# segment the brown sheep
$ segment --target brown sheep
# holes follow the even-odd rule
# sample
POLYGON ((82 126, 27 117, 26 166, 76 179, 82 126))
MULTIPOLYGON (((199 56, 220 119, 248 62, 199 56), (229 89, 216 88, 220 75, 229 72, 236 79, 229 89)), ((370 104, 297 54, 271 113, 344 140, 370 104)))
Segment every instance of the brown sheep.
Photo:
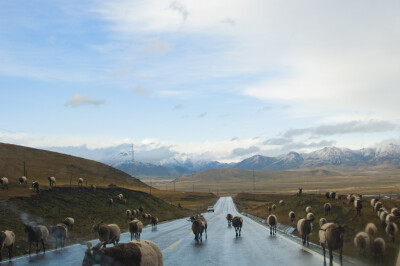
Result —
POLYGON ((158 218, 154 216, 151 216, 150 220, 151 218, 152 229, 153 227, 156 228, 158 223, 158 218))
POLYGON ((202 220, 198 218, 199 219, 195 219, 191 220, 192 222, 192 230, 195 236, 194 241, 195 239, 198 243, 200 239, 201 243, 202 241, 202 235, 205 229, 205 224, 202 220))
POLYGON ((294 222, 295 218, 295 212, 294 211, 290 211, 289 213, 289 217, 292 223, 294 222))
POLYGON ((233 217, 233 215, 229 213, 228 213, 226 217, 226 218, 228 222, 228 226, 231 226, 232 221, 233 217))
POLYGON ((101 249, 100 248, 103 243, 101 242, 94 247, 93 248, 90 242, 87 243, 88 250, 86 250, 84 260, 83 258, 82 266, 101 265, 116 265, 120 266, 141 265, 163 266, 163 256, 161 251, 159 247, 154 243, 148 240, 144 240, 140 241, 133 241, 126 243, 122 243, 112 247, 101 249))
POLYGON ((340 261, 342 264, 342 254, 343 248, 344 234, 345 230, 343 226, 333 223, 325 223, 321 228, 319 232, 319 242, 323 249, 324 259, 324 263, 326 263, 325 258, 325 249, 329 249, 330 263, 331 266, 333 263, 333 256, 332 251, 335 250, 339 249, 340 255, 340 261))
POLYGON ((235 229, 236 237, 241 236, 241 230, 243 223, 243 218, 238 216, 235 216, 232 220, 232 225, 233 225, 235 229))
POLYGON ((12 251, 15 241, 15 236, 14 232, 6 230, 0 232, 0 262, 2 261, 2 257, 1 253, 4 247, 9 249, 8 250, 9 260, 11 260, 12 256, 12 251))
POLYGON ((207 228, 208 226, 207 221, 203 215, 199 214, 198 214, 194 216, 189 217, 191 218, 190 219, 192 222, 197 219, 200 219, 204 224, 204 229, 206 236, 206 240, 207 238, 207 228))
POLYGON ((98 233, 99 239, 103 243, 103 247, 106 248, 106 245, 112 243, 115 245, 119 243, 120 237, 120 229, 117 224, 112 224, 106 225, 108 224, 103 224, 103 220, 99 223, 95 223, 94 221, 94 224, 92 228, 92 233, 98 233))
POLYGON ((324 218, 321 218, 319 221, 319 226, 322 227, 322 225, 326 224, 327 222, 328 221, 324 218))
POLYGON ((359 232, 355 237, 353 242, 354 242, 355 247, 358 249, 361 254, 365 255, 367 250, 368 250, 371 242, 368 234, 364 232, 359 232))
POLYGON ((311 221, 303 218, 304 219, 300 219, 297 224, 297 230, 299 233, 302 239, 303 243, 303 245, 305 245, 307 241, 307 246, 309 246, 309 234, 311 233, 312 229, 312 225, 311 221))
POLYGON ((371 244, 371 252, 373 256, 376 260, 380 260, 380 262, 382 262, 384 253, 385 253, 385 249, 386 245, 384 239, 382 238, 377 238, 373 240, 371 244))
POLYGON ((73 228, 74 222, 74 218, 70 217, 68 217, 64 219, 63 224, 65 224, 69 230, 72 230, 73 228))
POLYGON ((39 242, 42 243, 43 251, 44 254, 45 252, 45 246, 44 242, 46 241, 49 234, 47 227, 43 225, 38 225, 36 226, 34 225, 29 224, 25 226, 25 232, 28 233, 29 251, 28 250, 29 255, 31 251, 31 246, 32 242, 36 242, 36 254, 38 254, 40 250, 39 247, 39 242))
POLYGON ((132 211, 128 209, 125 211, 125 213, 127 218, 130 218, 131 214, 132 216, 132 211))
POLYGON ((328 215, 330 212, 332 207, 330 203, 325 203, 323 207, 324 207, 325 215, 328 215))
POLYGON ((142 222, 137 219, 134 219, 129 222, 128 221, 130 236, 131 234, 131 241, 132 241, 134 237, 136 240, 140 240, 140 236, 143 228, 143 226, 142 222))
POLYGON ((313 222, 315 218, 314 214, 310 212, 309 214, 308 212, 306 218, 312 222, 313 222))
POLYGON ((331 201, 335 200, 336 196, 336 192, 330 192, 329 196, 330 200, 333 200, 331 201))
POLYGON ((269 225, 270 229, 270 235, 276 235, 276 228, 277 224, 278 220, 277 222, 277 217, 274 215, 269 215, 267 219, 267 224, 269 225))
POLYGON ((56 245, 55 247, 57 251, 58 243, 58 239, 60 239, 60 244, 61 248, 63 248, 67 237, 67 230, 68 232, 66 225, 62 223, 61 223, 54 226, 50 227, 50 231, 56 241, 56 245))
POLYGON ((386 227, 385 231, 390 238, 392 239, 393 243, 395 243, 395 235, 398 231, 398 228, 396 224, 394 223, 388 223, 386 227))
POLYGON ((369 236, 371 240, 372 241, 375 236, 376 236, 378 231, 377 228, 374 223, 368 223, 365 228, 365 231, 369 236))

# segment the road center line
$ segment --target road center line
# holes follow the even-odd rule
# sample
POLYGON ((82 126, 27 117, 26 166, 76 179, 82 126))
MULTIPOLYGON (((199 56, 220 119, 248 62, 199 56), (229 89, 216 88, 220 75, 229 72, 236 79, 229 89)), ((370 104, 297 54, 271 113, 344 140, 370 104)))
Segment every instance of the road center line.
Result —
POLYGON ((181 241, 180 239, 179 241, 178 241, 171 245, 167 248, 165 249, 169 250, 173 249, 175 247, 182 242, 181 241))

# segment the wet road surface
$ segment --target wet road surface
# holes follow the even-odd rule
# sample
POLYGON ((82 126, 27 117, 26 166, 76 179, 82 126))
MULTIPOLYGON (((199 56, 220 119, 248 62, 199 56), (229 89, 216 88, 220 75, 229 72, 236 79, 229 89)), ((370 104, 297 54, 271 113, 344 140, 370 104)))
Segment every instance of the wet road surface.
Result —
MULTIPOLYGON (((238 213, 231 197, 221 197, 215 205, 215 212, 205 213, 204 215, 208 222, 208 240, 203 233, 203 241, 197 244, 191 231, 191 223, 185 219, 181 219, 159 224, 157 230, 152 230, 151 226, 144 229, 141 238, 155 242, 163 252, 164 260, 164 265, 285 265, 323 265, 323 259, 320 254, 303 248, 279 233, 275 236, 270 236, 269 229, 238 213), (242 216, 244 221, 240 238, 235 236, 235 231, 233 227, 229 227, 225 218, 227 213, 242 216)), ((57 251, 51 250, 43 254, 19 257, 13 259, 11 263, 4 261, 1 265, 81 265, 86 247, 85 245, 76 244, 57 251)), ((120 242, 130 242, 130 233, 123 233, 120 242)), ((92 240, 92 244, 97 244, 99 240, 92 240)))

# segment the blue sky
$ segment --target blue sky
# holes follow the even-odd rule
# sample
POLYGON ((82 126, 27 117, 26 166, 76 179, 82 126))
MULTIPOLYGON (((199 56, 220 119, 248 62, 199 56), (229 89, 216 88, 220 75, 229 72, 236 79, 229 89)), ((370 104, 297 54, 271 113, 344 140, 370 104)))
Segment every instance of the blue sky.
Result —
POLYGON ((399 142, 400 56, 400 3, 395 1, 252 1, 159 1, 116 0, 112 1, 30 1, 0 1, 0 141, 36 147, 67 146, 86 145, 90 148, 107 147, 124 143, 134 143, 139 149, 148 150, 166 147, 182 157, 228 161, 235 161, 254 154, 275 155, 293 150, 305 152, 328 146, 346 147, 355 149, 373 146, 388 142, 399 142))

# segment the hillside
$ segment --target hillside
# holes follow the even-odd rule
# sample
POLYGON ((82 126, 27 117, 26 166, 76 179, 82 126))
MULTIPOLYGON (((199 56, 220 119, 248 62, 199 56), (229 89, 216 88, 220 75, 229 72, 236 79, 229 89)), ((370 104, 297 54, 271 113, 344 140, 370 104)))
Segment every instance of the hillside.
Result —
MULTIPOLYGON (((82 177, 85 185, 95 184, 97 186, 107 186, 110 184, 115 184, 121 187, 140 188, 144 188, 148 186, 120 170, 111 167, 105 164, 90 160, 59 153, 31 148, 15 145, 0 143, 0 176, 4 176, 8 178, 10 183, 9 193, 13 196, 22 195, 26 193, 26 188, 18 184, 18 178, 24 174, 24 162, 25 160, 28 180, 29 184, 34 180, 38 181, 41 187, 48 186, 47 178, 50 176, 55 176, 57 180, 57 186, 68 185, 77 185, 78 178, 82 177)), ((0 198, 7 197, 6 193, 2 193, 0 198)))
MULTIPOLYGON (((180 208, 165 201, 144 192, 136 191, 120 188, 99 188, 92 192, 89 188, 65 187, 57 187, 52 190, 44 190, 29 197, 15 197, 0 202, 2 211, 0 214, 0 225, 2 229, 12 230, 16 235, 16 244, 13 252, 14 256, 25 254, 28 249, 27 236, 24 230, 24 222, 34 222, 45 225, 49 228, 51 226, 61 222, 67 217, 72 217, 76 220, 73 230, 69 232, 66 244, 83 243, 87 240, 97 238, 97 234, 91 233, 92 219, 109 223, 115 223, 120 227, 122 231, 127 231, 128 227, 125 212, 126 208, 136 209, 143 205, 144 212, 158 217, 162 221, 185 217, 191 215, 194 211, 184 208, 180 208), (121 192, 127 201, 127 206, 116 201, 110 208, 105 201, 109 198, 115 198, 121 192)), ((48 237, 47 248, 54 248, 54 243, 53 237, 48 237)), ((140 218, 145 225, 149 222, 140 218)), ((201 208, 205 209, 205 205, 201 208)))

